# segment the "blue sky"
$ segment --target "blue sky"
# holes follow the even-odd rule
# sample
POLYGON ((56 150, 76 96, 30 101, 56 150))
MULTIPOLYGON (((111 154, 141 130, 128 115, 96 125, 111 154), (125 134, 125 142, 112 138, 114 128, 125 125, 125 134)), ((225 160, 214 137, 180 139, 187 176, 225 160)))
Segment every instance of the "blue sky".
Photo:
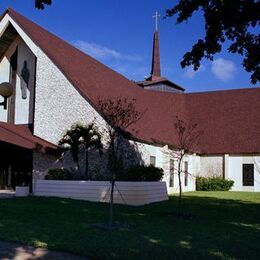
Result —
MULTIPOLYGON (((11 7, 48 30, 81 49, 130 79, 135 80, 141 80, 150 74, 152 47, 154 24, 153 14, 158 10, 163 18, 166 9, 171 7, 178 1, 170 0, 75 0, 53 0, 53 5, 42 11, 35 9, 33 0, 0 0, 0 11, 3 12, 7 7, 11 7)), ((201 68, 195 73, 191 68, 182 69, 180 64, 183 54, 191 48, 198 38, 204 36, 203 16, 198 12, 188 23, 176 26, 174 18, 160 19, 159 24, 161 67, 162 74, 172 81, 184 87, 189 92, 252 87, 249 73, 245 72, 241 64, 243 59, 238 55, 229 54, 225 49, 215 57, 214 63, 203 59, 201 68)))

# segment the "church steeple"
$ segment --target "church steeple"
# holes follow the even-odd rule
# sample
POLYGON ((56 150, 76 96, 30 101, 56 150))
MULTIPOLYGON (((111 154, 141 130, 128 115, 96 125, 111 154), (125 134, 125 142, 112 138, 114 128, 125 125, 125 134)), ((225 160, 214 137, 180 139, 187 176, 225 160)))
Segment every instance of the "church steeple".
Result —
POLYGON ((158 17, 160 16, 158 12, 157 11, 153 17, 154 19, 155 17, 155 28, 153 42, 153 49, 152 62, 151 73, 151 77, 161 77, 160 62, 159 44, 158 26, 158 17))
POLYGON ((155 17, 155 26, 153 42, 153 51, 152 58, 151 75, 148 77, 144 77, 146 78, 142 81, 137 82, 137 84, 147 90, 161 91, 166 92, 182 92, 186 90, 183 87, 179 86, 175 83, 172 82, 165 77, 161 76, 160 60, 159 45, 158 23, 158 17, 160 17, 159 13, 157 11, 153 17, 154 19, 155 17))

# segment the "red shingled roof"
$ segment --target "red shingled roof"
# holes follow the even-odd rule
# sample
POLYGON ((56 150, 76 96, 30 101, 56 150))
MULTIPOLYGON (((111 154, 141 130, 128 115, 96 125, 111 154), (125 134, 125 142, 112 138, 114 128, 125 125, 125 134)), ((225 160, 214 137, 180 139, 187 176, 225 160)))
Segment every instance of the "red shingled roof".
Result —
POLYGON ((202 153, 232 153, 237 154, 241 153, 245 154, 250 153, 260 153, 260 88, 252 88, 250 89, 231 90, 223 91, 217 91, 202 93, 185 94, 185 101, 187 109, 189 112, 189 117, 200 124, 200 126, 205 132, 201 140, 198 150, 202 153))
POLYGON ((196 148, 197 152, 206 154, 229 153, 260 153, 260 88, 226 91, 221 91, 189 94, 181 93, 167 93, 145 90, 126 78, 47 31, 11 9, 8 9, 8 13, 15 21, 34 42, 38 46, 43 50, 81 94, 90 102, 95 106, 98 98, 114 98, 123 97, 136 99, 136 108, 141 111, 146 111, 143 117, 136 123, 135 128, 138 131, 136 137, 141 140, 149 142, 175 145, 177 138, 174 125, 176 116, 184 120, 194 120, 204 132, 199 144, 196 148))
POLYGON ((0 141, 8 143, 28 149, 32 150, 36 149, 41 152, 45 152, 49 150, 56 150, 57 148, 58 147, 40 138, 33 135, 32 134, 27 125, 15 125, 13 124, 0 122, 0 141))

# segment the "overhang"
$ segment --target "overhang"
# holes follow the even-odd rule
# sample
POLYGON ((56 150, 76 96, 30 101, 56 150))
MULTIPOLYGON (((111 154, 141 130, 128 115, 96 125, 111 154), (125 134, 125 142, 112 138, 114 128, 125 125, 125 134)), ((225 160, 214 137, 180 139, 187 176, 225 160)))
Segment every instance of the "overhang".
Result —
POLYGON ((0 142, 3 142, 17 146, 27 149, 32 150, 36 150, 40 152, 45 153, 49 151, 52 151, 57 150, 57 146, 32 134, 28 126, 29 125, 17 125, 8 123, 0 122, 0 142))

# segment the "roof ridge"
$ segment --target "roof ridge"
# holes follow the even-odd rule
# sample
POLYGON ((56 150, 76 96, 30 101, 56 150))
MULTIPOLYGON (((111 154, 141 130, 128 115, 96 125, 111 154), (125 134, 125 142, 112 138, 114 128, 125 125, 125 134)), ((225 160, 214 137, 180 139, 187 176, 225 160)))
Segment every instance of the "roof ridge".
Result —
MULTIPOLYGON (((43 27, 31 20, 21 14, 17 12, 13 9, 11 8, 7 8, 3 14, 3 16, 7 13, 11 14, 10 15, 22 28, 27 33, 26 31, 16 19, 15 17, 12 17, 12 13, 16 16, 20 16, 20 18, 24 19, 28 22, 32 23, 32 24, 40 29, 46 31, 44 32, 48 34, 53 37, 54 37, 58 40, 63 42, 65 44, 70 48, 71 48, 85 56, 89 59, 91 59, 93 62, 98 63, 102 66, 114 73, 115 73, 126 80, 135 85, 136 85, 136 87, 140 88, 138 85, 123 75, 119 73, 100 61, 96 59, 90 55, 81 50, 55 34, 49 31, 43 27)), ((36 40, 32 39, 35 44, 42 49, 35 41, 36 40)), ((59 67, 54 60, 50 57, 49 58, 59 67)), ((49 56, 44 50, 42 51, 48 55, 46 56, 49 56)), ((1 21, 2 17, 0 20, 1 21)))
POLYGON ((204 94, 224 93, 222 92, 232 92, 247 91, 256 90, 260 90, 260 86, 258 87, 247 87, 243 88, 229 89, 213 90, 204 91, 196 92, 187 92, 183 94, 189 95, 204 94))

